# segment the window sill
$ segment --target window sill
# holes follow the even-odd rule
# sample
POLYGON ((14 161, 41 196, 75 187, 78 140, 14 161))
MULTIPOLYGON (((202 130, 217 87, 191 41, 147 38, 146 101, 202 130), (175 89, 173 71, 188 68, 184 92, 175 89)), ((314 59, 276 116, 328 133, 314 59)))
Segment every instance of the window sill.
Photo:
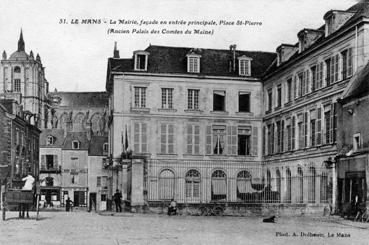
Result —
POLYGON ((159 107, 158 112, 162 112, 173 113, 177 112, 177 109, 169 108, 171 109, 161 108, 160 108, 159 107))
POLYGON ((254 116, 254 113, 252 112, 242 112, 238 111, 240 112, 236 112, 236 115, 250 116, 254 116))
POLYGON ((287 107, 291 105, 292 105, 292 101, 290 101, 286 103, 285 102, 284 106, 287 107))
POLYGON ((189 113, 199 113, 197 114, 204 112, 201 110, 191 109, 187 109, 185 110, 184 111, 184 112, 189 113))
POLYGON ((174 153, 158 153, 157 156, 168 156, 166 157, 178 156, 178 154, 174 153))
POLYGON ((131 112, 142 113, 149 113, 150 112, 150 108, 136 108, 132 107, 130 110, 131 112))
POLYGON ((281 106, 278 106, 274 108, 274 111, 280 110, 281 108, 281 106))
POLYGON ((226 111, 210 111, 211 114, 223 115, 227 115, 230 113, 226 111))
POLYGON ((199 154, 191 154, 185 153, 187 154, 183 154, 183 157, 203 157, 203 155, 199 154))

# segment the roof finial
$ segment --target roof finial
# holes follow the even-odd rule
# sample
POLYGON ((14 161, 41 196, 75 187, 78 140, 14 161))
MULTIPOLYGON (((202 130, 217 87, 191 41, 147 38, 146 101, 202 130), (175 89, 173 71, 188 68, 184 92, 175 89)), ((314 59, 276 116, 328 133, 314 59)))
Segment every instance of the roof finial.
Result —
POLYGON ((34 55, 32 50, 31 49, 30 54, 31 59, 34 59, 34 55))
POLYGON ((114 47, 113 58, 120 58, 119 51, 118 49, 117 51, 117 42, 115 41, 114 47))
POLYGON ((5 60, 7 59, 7 55, 5 51, 5 49, 2 54, 2 59, 5 60))
POLYGON ((25 51, 25 44, 23 38, 22 27, 21 29, 20 36, 18 42, 18 50, 17 50, 18 52, 23 51, 25 51))

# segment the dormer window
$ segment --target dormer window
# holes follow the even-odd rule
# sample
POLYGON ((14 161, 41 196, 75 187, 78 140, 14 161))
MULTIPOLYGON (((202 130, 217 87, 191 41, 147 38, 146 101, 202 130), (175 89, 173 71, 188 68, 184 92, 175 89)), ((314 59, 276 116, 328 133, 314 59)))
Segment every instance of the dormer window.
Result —
POLYGON ((239 62, 239 75, 242 76, 250 76, 251 74, 251 58, 244 56, 242 56, 238 58, 239 62))
POLYGON ((75 141, 72 142, 72 149, 80 149, 80 142, 75 140, 75 141))
POLYGON ((145 51, 135 51, 134 54, 134 70, 137 71, 147 71, 148 59, 148 57, 149 53, 145 51))
POLYGON ((47 136, 46 144, 49 145, 54 145, 55 141, 55 139, 52 135, 48 135, 50 136, 47 136))
POLYGON ((201 55, 195 54, 196 53, 191 53, 187 55, 187 72, 192 73, 200 73, 200 61, 201 55))

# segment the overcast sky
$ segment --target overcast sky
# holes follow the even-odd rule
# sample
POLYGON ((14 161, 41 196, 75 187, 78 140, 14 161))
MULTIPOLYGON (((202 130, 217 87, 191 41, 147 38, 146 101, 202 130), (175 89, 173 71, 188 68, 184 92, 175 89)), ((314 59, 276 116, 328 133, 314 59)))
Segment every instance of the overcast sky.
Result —
MULTIPOLYGON (((43 64, 46 68, 46 76, 53 91, 55 87, 60 91, 105 91, 105 84, 107 60, 113 53, 114 41, 117 41, 121 58, 131 58, 133 50, 144 50, 149 44, 156 45, 207 48, 228 49, 230 44, 237 44, 237 49, 246 50, 274 51, 280 43, 297 43, 297 32, 304 28, 317 28, 324 24, 323 15, 330 9, 346 9, 358 1, 352 0, 213 0, 159 0, 155 1, 95 0, 60 0, 56 1, 38 0, 0 0, 0 51, 5 50, 9 57, 17 48, 20 28, 23 28, 27 54, 31 49, 35 54, 39 52, 43 64), (196 20, 235 21, 239 20, 248 21, 262 22, 262 26, 228 26, 220 25, 198 29, 214 30, 214 35, 136 34, 107 34, 107 30, 112 27, 116 29, 133 29, 137 26, 109 25, 110 19, 142 20, 178 20, 191 21, 196 20), (109 22, 95 25, 70 24, 71 19, 86 19, 88 18, 101 19, 109 22), (59 19, 67 19, 68 24, 59 24, 59 19)), ((149 26, 145 29, 164 29, 193 30, 193 27, 175 26, 149 26)))

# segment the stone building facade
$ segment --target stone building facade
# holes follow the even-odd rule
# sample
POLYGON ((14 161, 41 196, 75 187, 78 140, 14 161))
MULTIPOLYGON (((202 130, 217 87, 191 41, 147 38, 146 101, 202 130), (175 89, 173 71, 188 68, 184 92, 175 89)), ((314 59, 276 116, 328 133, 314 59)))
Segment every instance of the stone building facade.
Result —
POLYGON ((21 188, 23 184, 22 179, 25 175, 30 174, 38 181, 39 175, 39 163, 38 159, 39 149, 39 139, 40 131, 36 126, 31 123, 29 115, 22 111, 22 107, 14 100, 0 100, 0 163, 0 177, 1 197, 2 199, 2 194, 5 190, 5 184, 12 188, 21 188))
MULTIPOLYGON (((262 184, 260 167, 262 158, 261 145, 262 103, 262 84, 260 77, 275 58, 275 53, 240 51, 233 45, 227 50, 199 49, 151 46, 142 51, 135 51, 132 59, 120 59, 115 49, 115 58, 110 58, 108 62, 107 90, 109 94, 110 115, 109 126, 109 140, 112 166, 120 165, 122 151, 133 151, 133 157, 145 158, 145 184, 140 191, 145 193, 147 201, 151 203, 160 202, 174 198, 181 203, 207 203, 215 200, 220 201, 236 202, 242 200, 247 191, 246 183, 262 184)), ((133 174, 136 165, 122 165, 122 186, 116 185, 112 188, 122 189, 124 199, 129 199, 134 191, 128 180, 136 180, 142 173, 133 174)))
POLYGON ((273 66, 269 68, 264 79, 263 93, 264 97, 263 136, 264 167, 266 168, 266 178, 271 184, 273 189, 281 192, 281 200, 286 203, 297 204, 307 204, 307 208, 312 210, 326 204, 336 209, 337 182, 336 175, 336 169, 327 163, 337 155, 337 136, 338 132, 337 121, 338 108, 337 101, 342 95, 348 85, 352 83, 353 75, 367 63, 368 57, 368 24, 363 20, 367 15, 368 3, 359 3, 345 11, 339 10, 330 10, 324 16, 325 24, 317 29, 303 29, 298 34, 298 42, 294 45, 282 44, 277 49, 277 59, 273 66))

